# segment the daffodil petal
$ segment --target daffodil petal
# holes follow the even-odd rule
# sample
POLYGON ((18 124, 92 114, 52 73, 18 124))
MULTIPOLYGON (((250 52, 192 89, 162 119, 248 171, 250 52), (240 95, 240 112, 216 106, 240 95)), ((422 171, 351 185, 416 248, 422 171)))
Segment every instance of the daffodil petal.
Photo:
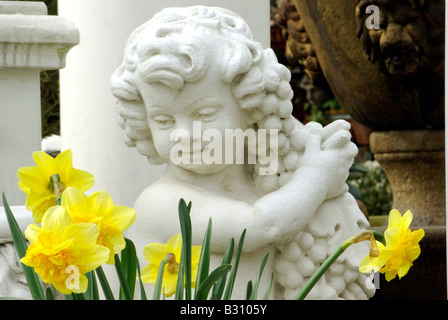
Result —
POLYGON ((395 228, 388 228, 384 233, 386 243, 388 248, 394 248, 400 245, 402 240, 402 229, 398 227, 393 227, 395 228))
POLYGON ((35 151, 37 152, 33 152, 32 156, 34 161, 38 167, 54 167, 54 163, 55 161, 53 157, 42 151, 35 151))
POLYGON ((78 169, 74 169, 73 174, 68 178, 66 183, 79 189, 84 192, 88 190, 94 185, 95 181, 94 176, 90 173, 86 171, 78 169))
POLYGON ((88 248, 86 249, 92 248, 96 245, 99 233, 98 227, 93 223, 75 223, 77 224, 72 224, 65 228, 63 234, 63 239, 75 239, 78 248, 88 248))
POLYGON ((399 211, 395 209, 394 209, 389 213, 388 224, 388 229, 391 228, 393 228, 400 227, 401 219, 401 215, 399 211))
POLYGON ((43 169, 39 167, 22 167, 17 171, 17 176, 21 184, 25 186, 29 189, 39 194, 43 193, 48 192, 49 188, 50 181, 49 176, 45 173, 43 169))
POLYGON ((69 209, 69 208, 85 203, 83 202, 87 199, 87 195, 86 195, 80 190, 74 187, 68 187, 63 191, 61 202, 63 206, 69 209))
POLYGON ((136 213, 134 209, 128 207, 115 205, 113 211, 113 218, 111 224, 121 232, 125 231, 127 229, 134 223, 136 217, 136 213))
POLYGON ((182 235, 178 233, 171 237, 167 242, 167 246, 171 247, 170 252, 171 252, 175 254, 177 262, 179 262, 182 248, 182 235))
POLYGON ((413 264, 408 261, 404 261, 401 265, 397 272, 398 275, 400 279, 405 276, 408 272, 410 268, 412 265, 413 264))
POLYGON ((412 236, 413 234, 413 240, 412 238, 413 243, 417 243, 422 240, 423 236, 424 238, 425 233, 423 229, 419 229, 414 231, 413 230, 412 236))
POLYGON ((35 224, 32 224, 28 225, 25 231, 25 235, 27 239, 31 242, 36 242, 38 237, 41 232, 41 228, 37 225, 35 224))
POLYGON ((60 176, 62 181, 65 183, 68 178, 74 173, 74 170, 72 166, 72 151, 69 149, 62 152, 54 159, 55 165, 57 168, 58 173, 60 176))
POLYGON ((145 266, 144 266, 141 271, 141 278, 143 283, 153 283, 156 281, 159 269, 159 266, 154 264, 149 264, 145 266))
POLYGON ((408 210, 409 211, 406 211, 402 218, 401 227, 404 229, 408 229, 411 224, 413 217, 412 213, 408 210))
POLYGON ((67 212, 64 207, 60 206, 55 206, 48 209, 44 215, 42 219, 41 225, 43 229, 47 230, 52 232, 59 233, 64 229, 73 223, 72 219, 67 212))
POLYGON ((89 253, 86 257, 83 258, 82 263, 84 268, 84 272, 88 272, 94 270, 104 263, 106 263, 109 258, 110 251, 109 249, 105 247, 100 245, 96 245, 89 253))
POLYGON ((167 250, 169 249, 167 245, 163 244, 155 243, 153 243, 148 245, 144 247, 143 253, 147 261, 151 263, 158 264, 160 263, 165 256, 169 251, 167 250))
POLYGON ((102 216, 106 217, 112 214, 114 207, 114 205, 110 196, 107 192, 103 191, 99 191, 94 193, 90 196, 88 198, 86 201, 86 205, 88 208, 94 212, 101 212, 102 216))

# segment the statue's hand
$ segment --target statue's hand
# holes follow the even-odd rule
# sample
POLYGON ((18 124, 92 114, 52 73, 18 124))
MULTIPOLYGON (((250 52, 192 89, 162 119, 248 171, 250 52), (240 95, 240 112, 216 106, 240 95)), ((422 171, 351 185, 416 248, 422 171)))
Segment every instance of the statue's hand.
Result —
POLYGON ((300 161, 300 167, 308 167, 316 169, 320 171, 325 175, 327 183, 327 198, 331 198, 344 193, 348 191, 348 187, 345 182, 349 174, 349 170, 358 151, 356 145, 351 142, 350 125, 345 121, 336 121, 322 129, 321 124, 310 122, 303 129, 307 131, 307 139, 304 154, 300 161))

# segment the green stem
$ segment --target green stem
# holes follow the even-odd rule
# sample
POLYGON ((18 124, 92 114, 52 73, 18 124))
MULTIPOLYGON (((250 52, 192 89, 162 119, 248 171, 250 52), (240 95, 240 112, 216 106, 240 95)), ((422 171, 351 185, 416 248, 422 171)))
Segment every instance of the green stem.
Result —
POLYGON ((350 245, 355 242, 348 240, 343 244, 330 256, 327 259, 320 267, 311 277, 302 289, 298 294, 295 299, 298 300, 303 300, 308 294, 314 286, 328 269, 337 259, 350 245))
POLYGON ((63 188, 61 183, 59 174, 53 174, 50 178, 50 180, 52 184, 54 189, 54 193, 55 197, 56 205, 61 205, 61 200, 63 188))
POLYGON ((386 245, 385 237, 383 233, 380 232, 375 230, 371 230, 376 240, 380 242, 384 245, 386 245))

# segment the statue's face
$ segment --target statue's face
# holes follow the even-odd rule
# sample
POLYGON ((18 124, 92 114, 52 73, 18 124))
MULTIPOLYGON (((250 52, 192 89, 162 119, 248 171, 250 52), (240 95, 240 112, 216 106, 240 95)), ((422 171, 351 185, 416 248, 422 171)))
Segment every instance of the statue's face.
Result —
POLYGON ((379 53, 380 64, 386 69, 389 74, 396 75, 409 75, 415 73, 418 69, 421 63, 421 56, 426 45, 426 25, 420 13, 417 9, 413 8, 406 2, 398 1, 397 3, 386 7, 380 7, 380 29, 373 29, 369 30, 369 37, 373 45, 379 53))
POLYGON ((169 164, 173 164, 172 149, 183 145, 182 151, 176 154, 178 159, 184 157, 190 161, 179 163, 173 163, 178 167, 201 174, 218 172, 225 168, 224 149, 222 155, 223 159, 220 163, 210 164, 195 160, 201 157, 204 152, 210 152, 205 148, 210 148, 210 143, 213 139, 207 140, 202 134, 212 128, 214 134, 220 133, 224 147, 225 129, 233 129, 240 128, 244 131, 247 127, 247 113, 239 107, 229 84, 225 83, 220 79, 217 67, 211 67, 203 78, 193 83, 186 83, 181 90, 173 89, 161 83, 148 84, 139 80, 139 88, 147 110, 149 124, 155 147, 161 158, 169 164))

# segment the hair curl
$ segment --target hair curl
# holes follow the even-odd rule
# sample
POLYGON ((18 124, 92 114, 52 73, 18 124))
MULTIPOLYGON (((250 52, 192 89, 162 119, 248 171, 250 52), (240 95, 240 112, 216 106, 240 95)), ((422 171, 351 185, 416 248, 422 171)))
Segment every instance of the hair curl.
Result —
POLYGON ((123 63, 114 73, 111 80, 112 93, 118 100, 119 123, 126 133, 128 146, 134 147, 153 164, 162 164, 163 162, 155 149, 146 113, 146 109, 133 77, 138 73, 146 83, 160 82, 175 89, 181 89, 185 82, 193 82, 202 78, 211 62, 220 64, 222 80, 230 84, 240 107, 246 110, 251 117, 254 128, 279 129, 279 172, 274 176, 257 176, 255 169, 254 176, 257 185, 266 192, 274 190, 286 182, 289 171, 295 171, 303 144, 299 130, 293 130, 298 127, 298 122, 292 115, 292 100, 293 92, 289 83, 291 75, 289 70, 278 62, 272 49, 263 49, 259 43, 253 40, 249 27, 241 17, 226 9, 200 6, 184 8, 167 8, 158 13, 150 20, 135 30, 131 35, 126 46, 123 63), (219 56, 212 56, 213 50, 209 46, 210 41, 203 41, 207 37, 212 37, 224 44, 219 56))

